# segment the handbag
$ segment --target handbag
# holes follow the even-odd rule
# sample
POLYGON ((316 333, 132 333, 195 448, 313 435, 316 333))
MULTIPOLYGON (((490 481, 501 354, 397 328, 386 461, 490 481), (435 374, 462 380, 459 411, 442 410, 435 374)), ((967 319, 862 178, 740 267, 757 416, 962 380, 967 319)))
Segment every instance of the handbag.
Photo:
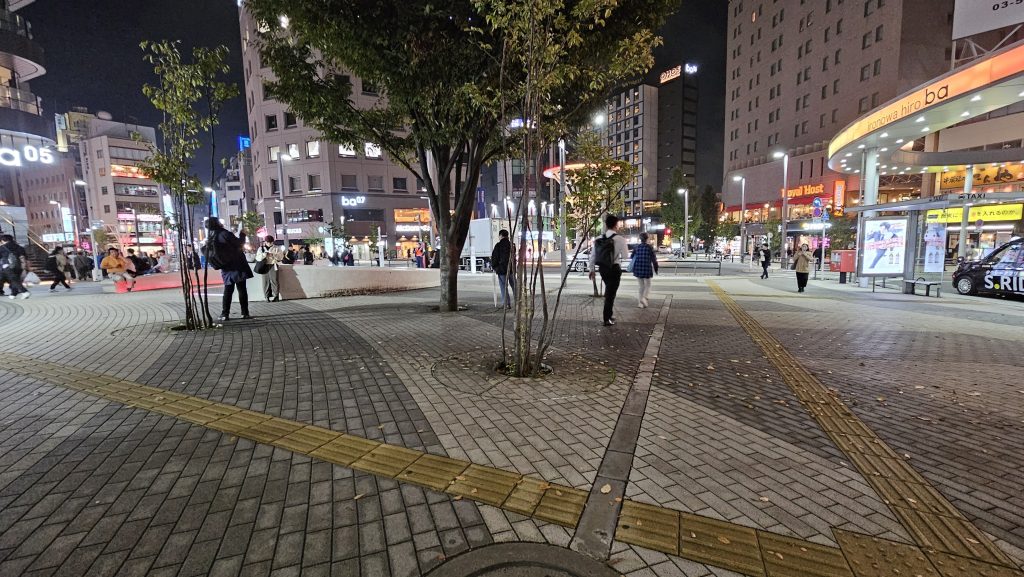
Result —
POLYGON ((627 265, 626 271, 631 273, 632 271, 633 273, 634 263, 636 258, 635 251, 633 255, 630 259, 627 265))
POLYGON ((267 274, 272 266, 264 259, 256 262, 253 269, 256 274, 267 274))

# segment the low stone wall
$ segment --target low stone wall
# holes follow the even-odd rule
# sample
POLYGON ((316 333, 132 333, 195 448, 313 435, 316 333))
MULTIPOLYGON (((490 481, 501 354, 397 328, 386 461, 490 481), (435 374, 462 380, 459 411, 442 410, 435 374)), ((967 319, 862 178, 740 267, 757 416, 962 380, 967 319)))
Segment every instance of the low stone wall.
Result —
MULTIPOLYGON (((438 269, 360 267, 338 267, 295 265, 281 265, 279 269, 279 282, 282 299, 290 300, 356 294, 398 291, 440 287, 440 277, 438 269)), ((263 298, 263 275, 255 275, 247 284, 250 301, 263 298)))

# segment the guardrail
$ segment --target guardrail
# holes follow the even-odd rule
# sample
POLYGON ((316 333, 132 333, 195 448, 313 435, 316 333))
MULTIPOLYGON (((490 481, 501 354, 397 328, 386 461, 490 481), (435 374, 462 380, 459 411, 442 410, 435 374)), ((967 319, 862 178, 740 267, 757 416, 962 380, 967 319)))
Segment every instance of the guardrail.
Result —
POLYGON ((714 271, 714 273, 709 272, 704 274, 713 274, 721 277, 722 264, 722 260, 712 259, 714 260, 673 260, 659 261, 659 273, 671 272, 676 274, 689 272, 696 273, 700 270, 714 271))

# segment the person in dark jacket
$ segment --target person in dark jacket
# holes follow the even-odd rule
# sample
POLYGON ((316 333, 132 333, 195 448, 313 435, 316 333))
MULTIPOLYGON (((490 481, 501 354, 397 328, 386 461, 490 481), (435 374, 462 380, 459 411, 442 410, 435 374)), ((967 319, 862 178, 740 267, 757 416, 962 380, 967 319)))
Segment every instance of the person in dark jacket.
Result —
POLYGON ((638 279, 639 288, 638 303, 638 308, 647 308, 649 304, 648 300, 651 288, 653 275, 658 272, 658 264, 655 252, 648 242, 648 234, 644 232, 639 235, 640 242, 634 249, 631 263, 633 276, 638 279))
POLYGON ((490 261, 491 266, 497 277, 500 288, 502 303, 507 308, 511 309, 511 299, 508 289, 510 284, 512 295, 515 291, 514 266, 511 257, 512 251, 512 247, 507 229, 499 231, 499 240, 493 248, 490 261))
POLYGON ((760 279, 768 279, 769 275, 768 273, 771 262, 772 254, 768 244, 764 242, 758 252, 759 260, 760 260, 763 271, 760 279))
POLYGON ((67 258, 61 247, 55 247, 48 256, 45 265, 45 270, 49 272, 53 275, 54 279, 50 287, 50 293, 55 292, 57 285, 63 285, 67 291, 72 288, 68 282, 65 272, 67 265, 67 258))
POLYGON ((230 317, 230 310, 233 294, 237 289, 242 319, 250 319, 246 282, 253 274, 244 254, 245 230, 241 230, 238 238, 224 227, 218 218, 208 218, 207 223, 207 228, 209 232, 208 245, 212 244, 217 258, 220 262, 224 289, 220 321, 227 321, 230 317))
POLYGON ((31 294, 22 283, 22 274, 28 269, 27 264, 28 263, 25 251, 14 239, 13 235, 5 234, 0 237, 0 294, 5 284, 9 284, 11 292, 9 298, 29 299, 31 294))

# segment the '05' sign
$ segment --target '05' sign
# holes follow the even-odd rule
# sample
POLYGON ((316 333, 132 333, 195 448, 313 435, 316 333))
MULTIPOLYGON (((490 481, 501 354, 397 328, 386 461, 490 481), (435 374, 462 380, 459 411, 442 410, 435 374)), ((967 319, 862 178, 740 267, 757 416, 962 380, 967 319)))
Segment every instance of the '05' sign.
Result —
POLYGON ((54 160, 53 152, 47 147, 39 147, 32 145, 25 145, 19 150, 14 148, 4 147, 0 147, 0 166, 13 167, 20 167, 26 163, 33 163, 52 164, 54 160))

